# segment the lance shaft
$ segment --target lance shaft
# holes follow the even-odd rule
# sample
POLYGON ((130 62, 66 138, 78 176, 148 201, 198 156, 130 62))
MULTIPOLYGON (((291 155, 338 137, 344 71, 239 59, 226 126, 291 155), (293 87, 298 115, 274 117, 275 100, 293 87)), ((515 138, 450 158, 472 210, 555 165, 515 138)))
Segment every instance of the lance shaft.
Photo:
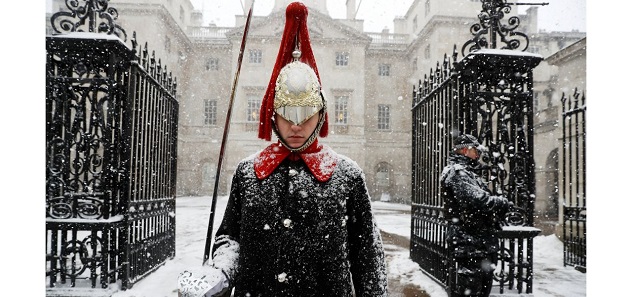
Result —
POLYGON ((236 93, 236 89, 242 63, 247 34, 249 29, 254 3, 256 1, 253 1, 249 10, 245 26, 239 53, 237 66, 232 87, 225 123, 216 172, 214 187, 210 212, 205 246, 203 260, 203 266, 209 260, 213 234, 213 226, 218 193, 219 183, 225 151, 228 134, 229 134, 231 117, 233 105, 236 93))

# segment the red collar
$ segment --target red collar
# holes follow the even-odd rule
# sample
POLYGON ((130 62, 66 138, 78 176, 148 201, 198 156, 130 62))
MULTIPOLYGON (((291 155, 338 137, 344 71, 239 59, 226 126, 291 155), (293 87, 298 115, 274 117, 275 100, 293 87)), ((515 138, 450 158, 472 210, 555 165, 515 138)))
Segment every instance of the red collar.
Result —
POLYGON ((279 143, 272 143, 257 155, 254 162, 254 167, 257 178, 262 180, 269 176, 280 164, 284 159, 288 158, 292 160, 302 159, 308 167, 315 178, 321 182, 325 182, 330 179, 336 167, 338 158, 335 152, 329 148, 320 144, 316 141, 303 151, 298 153, 293 153, 279 143))

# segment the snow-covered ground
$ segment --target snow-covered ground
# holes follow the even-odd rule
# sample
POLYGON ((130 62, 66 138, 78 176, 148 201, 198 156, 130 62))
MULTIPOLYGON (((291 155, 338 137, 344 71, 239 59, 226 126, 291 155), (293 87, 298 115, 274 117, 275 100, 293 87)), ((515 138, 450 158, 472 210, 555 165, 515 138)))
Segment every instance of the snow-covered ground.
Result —
MULTIPOLYGON (((176 288, 176 279, 180 272, 187 269, 195 269, 201 266, 203 255, 211 197, 179 197, 176 203, 176 254, 174 259, 168 261, 160 268, 137 283, 130 289, 125 291, 109 290, 113 297, 172 297, 177 295, 176 288)), ((534 286, 534 296, 538 297, 549 296, 562 296, 573 297, 586 296, 586 275, 562 264, 562 243, 554 236, 536 236, 534 247, 534 267, 535 271, 534 286)), ((409 259, 409 253, 408 249, 395 245, 384 245, 387 252, 389 278, 399 280, 399 285, 409 285, 425 291, 432 297, 447 297, 443 288, 419 270, 419 266, 409 259)), ((373 202, 374 213, 379 226, 384 232, 398 235, 409 238, 410 234, 410 206, 383 202, 373 202)), ((218 199, 214 227, 218 229, 228 197, 223 196, 218 199)), ((103 295, 105 290, 96 289, 92 291, 91 295, 98 296, 103 295)))
MULTIPOLYGON (((563 243, 554 235, 540 236, 534 238, 534 274, 533 297, 575 297, 586 296, 586 275, 570 267, 563 267, 563 243)), ((388 265, 388 270, 390 277, 402 276, 401 280, 411 283, 423 289, 432 297, 448 297, 442 287, 421 272, 418 265, 409 259, 409 250, 402 248, 388 265)), ((381 202, 373 202, 372 204, 377 223, 382 231, 410 238, 410 213, 411 207, 407 205, 381 202)))

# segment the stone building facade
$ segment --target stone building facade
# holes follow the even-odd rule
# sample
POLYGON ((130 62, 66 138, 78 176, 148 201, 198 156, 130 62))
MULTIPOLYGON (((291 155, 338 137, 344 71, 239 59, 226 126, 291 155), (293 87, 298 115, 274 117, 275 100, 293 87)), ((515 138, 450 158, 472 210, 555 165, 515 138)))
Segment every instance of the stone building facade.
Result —
MULTIPOLYGON (((460 48, 471 36, 468 27, 478 21, 477 16, 481 9, 480 0, 415 0, 404 15, 394 18, 394 32, 363 32, 363 20, 355 18, 356 0, 345 0, 346 19, 334 19, 328 15, 326 0, 304 1, 310 10, 308 24, 313 48, 327 101, 331 134, 320 141, 355 160, 364 169, 372 199, 410 203, 411 187, 411 111, 413 86, 441 62, 445 54, 451 54, 455 44, 460 48)), ((246 15, 236 15, 236 27, 218 27, 211 24, 202 24, 202 13, 194 9, 189 0, 112 0, 108 4, 119 11, 118 23, 131 35, 134 30, 141 44, 146 42, 178 80, 178 99, 180 103, 178 158, 178 195, 212 195, 221 141, 246 15)), ((284 9, 291 0, 275 0, 272 12, 266 16, 253 16, 246 46, 231 119, 231 125, 221 177, 219 194, 226 194, 235 166, 243 158, 256 153, 268 143, 257 138, 258 110, 275 61, 284 25, 284 9)), ((581 32, 541 32, 537 30, 537 8, 530 8, 521 17, 522 31, 531 37, 530 51, 547 57, 586 36, 581 32)), ((546 113, 558 89, 559 67, 543 62, 535 71, 535 108, 539 117, 546 113)), ((538 151, 544 148, 538 141, 553 143, 558 135, 536 137, 538 151)), ((543 168, 547 158, 538 152, 537 168, 543 168)), ((55 0, 53 12, 64 6, 63 1, 55 0)), ((518 6, 514 6, 511 15, 517 14, 518 6)), ((549 125, 542 119, 536 125, 549 125)), ((253 1, 242 1, 247 8, 253 1)), ((541 203, 537 203, 537 207, 547 207, 541 203)), ((537 189, 547 187, 537 184, 537 189)))
MULTIPOLYGON (((536 196, 544 199, 537 199, 536 212, 544 232, 560 234, 563 229, 561 228, 565 189, 558 190, 562 186, 559 181, 564 173, 570 175, 569 168, 563 168, 563 137, 563 127, 568 123, 562 123, 562 105, 561 98, 566 97, 573 97, 575 91, 584 96, 586 89, 586 36, 545 58, 547 64, 558 68, 549 86, 551 91, 545 93, 551 95, 541 102, 535 112, 535 142, 541 144, 535 150, 536 174, 537 185, 536 196)), ((580 183, 585 179, 578 179, 580 183)), ((580 197, 581 201, 587 197, 580 197)), ((582 188, 584 184, 577 185, 582 188)), ((576 171, 570 174, 578 174, 576 171)))

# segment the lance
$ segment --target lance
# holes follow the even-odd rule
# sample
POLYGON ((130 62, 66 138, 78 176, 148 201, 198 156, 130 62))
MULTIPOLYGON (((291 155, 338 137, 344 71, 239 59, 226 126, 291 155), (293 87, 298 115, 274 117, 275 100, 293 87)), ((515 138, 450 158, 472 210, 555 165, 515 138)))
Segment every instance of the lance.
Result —
POLYGON ((229 134, 230 125, 233 103, 235 98, 238 79, 240 73, 246 40, 251 20, 254 3, 256 1, 252 1, 252 3, 248 13, 243 35, 239 53, 237 66, 231 91, 231 94, 227 112, 224 130, 218 160, 211 206, 204 253, 203 260, 203 264, 204 266, 209 259, 213 233, 213 226, 216 206, 218 193, 219 182, 228 134, 229 134))

